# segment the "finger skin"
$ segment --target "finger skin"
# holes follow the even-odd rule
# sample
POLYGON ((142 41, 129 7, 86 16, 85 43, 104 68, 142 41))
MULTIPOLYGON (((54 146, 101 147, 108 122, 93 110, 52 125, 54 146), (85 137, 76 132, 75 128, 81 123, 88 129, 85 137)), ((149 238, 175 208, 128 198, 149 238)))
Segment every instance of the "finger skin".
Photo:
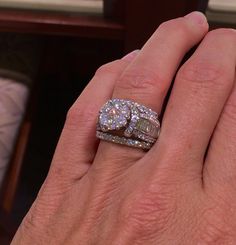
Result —
POLYGON ((196 22, 196 19, 190 19, 187 17, 180 18, 163 23, 144 46, 135 60, 122 75, 116 84, 113 94, 113 98, 123 98, 133 100, 152 108, 155 111, 160 112, 164 98, 176 71, 183 57, 187 51, 201 40, 208 30, 208 25, 203 15, 200 15, 204 22, 196 22))
MULTIPOLYGON (((161 111, 162 104, 175 73, 183 57, 189 49, 199 42, 205 35, 208 29, 208 25, 204 16, 195 12, 196 18, 185 17, 165 22, 159 27, 142 49, 134 61, 125 71, 117 82, 113 94, 113 98, 121 98, 133 100, 145 105, 158 112, 161 111), (199 23, 199 17, 201 21, 199 23)), ((121 159, 129 160, 134 162, 143 157, 145 153, 139 150, 127 147, 104 142, 100 145, 97 157, 101 157, 105 163, 112 159, 119 161, 121 159)))
POLYGON ((214 132, 209 148, 203 173, 205 186, 206 188, 208 187, 212 192, 212 188, 216 191, 222 190, 223 194, 229 197, 235 196, 236 174, 236 74, 235 70, 236 66, 236 30, 227 30, 222 33, 222 36, 224 32, 224 36, 228 36, 227 47, 228 45, 232 46, 231 52, 234 54, 234 58, 231 64, 231 69, 234 70, 234 86, 232 91, 225 105, 220 118, 214 132))
POLYGON ((169 169, 172 168, 181 170, 182 176, 188 176, 190 172, 198 174, 200 182, 202 177, 202 167, 207 148, 213 132, 228 97, 232 89, 234 83, 235 69, 235 56, 236 50, 235 45, 232 41, 232 35, 230 30, 219 30, 208 33, 194 54, 182 67, 178 73, 164 117, 161 134, 159 140, 158 149, 170 157, 178 153, 179 159, 165 167, 169 169))
POLYGON ((54 156, 49 174, 51 176, 55 179, 54 173, 60 178, 64 178, 70 181, 80 179, 87 171, 96 153, 98 142, 95 136, 97 117, 99 110, 104 103, 110 98, 116 81, 129 64, 136 55, 128 59, 118 60, 105 65, 99 68, 94 77, 74 104, 70 109, 67 115, 67 118, 54 156))

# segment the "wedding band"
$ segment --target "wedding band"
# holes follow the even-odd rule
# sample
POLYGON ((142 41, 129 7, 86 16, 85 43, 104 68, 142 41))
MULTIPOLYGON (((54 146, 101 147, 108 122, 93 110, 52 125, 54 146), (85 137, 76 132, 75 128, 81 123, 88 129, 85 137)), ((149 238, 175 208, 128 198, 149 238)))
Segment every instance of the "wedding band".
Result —
POLYGON ((160 122, 158 118, 158 114, 145 106, 129 100, 119 99, 111 99, 102 107, 99 113, 98 119, 96 136, 100 139, 108 141, 115 143, 144 149, 146 150, 151 148, 158 138, 160 131, 160 122))

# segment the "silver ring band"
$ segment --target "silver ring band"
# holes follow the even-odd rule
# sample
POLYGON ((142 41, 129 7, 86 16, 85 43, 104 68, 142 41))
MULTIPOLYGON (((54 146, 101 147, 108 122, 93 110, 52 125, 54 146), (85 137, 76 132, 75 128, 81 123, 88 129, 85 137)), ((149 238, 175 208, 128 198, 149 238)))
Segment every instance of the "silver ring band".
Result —
POLYGON ((102 107, 99 113, 97 127, 97 137, 100 139, 116 143, 144 149, 150 149, 157 139, 159 135, 160 131, 160 124, 157 113, 150 109, 133 101, 121 99, 111 99, 102 107))
POLYGON ((115 143, 123 145, 132 146, 130 147, 140 148, 145 150, 149 150, 152 146, 152 144, 147 142, 137 140, 129 139, 125 137, 115 136, 110 134, 97 131, 96 134, 97 138, 99 138, 99 139, 115 143))

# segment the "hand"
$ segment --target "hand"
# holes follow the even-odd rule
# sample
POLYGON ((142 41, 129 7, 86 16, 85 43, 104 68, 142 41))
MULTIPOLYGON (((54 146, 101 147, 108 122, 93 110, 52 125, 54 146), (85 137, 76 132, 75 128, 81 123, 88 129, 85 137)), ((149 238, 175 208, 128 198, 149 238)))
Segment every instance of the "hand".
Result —
POLYGON ((236 51, 236 30, 220 29, 208 33, 208 25, 204 16, 198 13, 193 13, 185 17, 169 21, 161 25, 140 52, 135 52, 122 59, 103 66, 96 73, 92 80, 70 110, 47 178, 35 202, 20 226, 12 244, 56 244, 82 245, 89 244, 160 244, 175 245, 236 244, 236 98, 235 75, 236 51), (162 109, 164 99, 180 63, 187 51, 201 41, 200 45, 192 56, 178 71, 164 115, 159 139, 149 152, 103 141, 98 144, 95 138, 96 121, 99 109, 110 98, 124 98, 136 101, 149 107, 158 112, 162 109))

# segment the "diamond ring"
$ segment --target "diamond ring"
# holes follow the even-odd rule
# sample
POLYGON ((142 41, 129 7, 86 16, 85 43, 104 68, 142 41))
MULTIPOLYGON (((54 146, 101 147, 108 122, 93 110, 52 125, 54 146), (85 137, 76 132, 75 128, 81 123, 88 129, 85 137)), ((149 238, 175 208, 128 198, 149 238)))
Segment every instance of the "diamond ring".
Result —
POLYGON ((99 113, 98 119, 96 136, 100 139, 116 143, 144 149, 150 149, 156 141, 159 135, 160 131, 160 122, 158 118, 158 114, 152 110, 142 105, 135 102, 129 100, 119 99, 111 99, 102 107, 99 113))

